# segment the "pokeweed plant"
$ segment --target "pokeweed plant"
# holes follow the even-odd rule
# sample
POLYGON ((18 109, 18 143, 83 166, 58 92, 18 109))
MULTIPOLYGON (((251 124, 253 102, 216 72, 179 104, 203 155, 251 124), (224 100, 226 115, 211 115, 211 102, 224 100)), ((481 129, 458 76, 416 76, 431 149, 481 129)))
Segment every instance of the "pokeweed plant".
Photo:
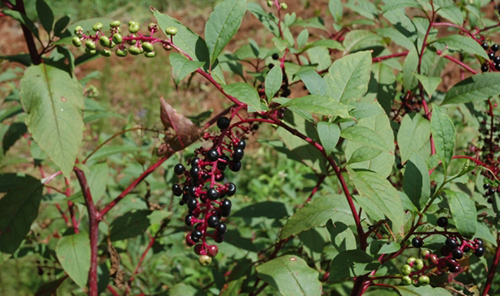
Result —
POLYGON ((205 25, 204 39, 174 18, 151 7, 155 22, 142 29, 138 22, 102 19, 77 22, 71 26, 68 16, 56 20, 49 5, 42 0, 36 1, 36 11, 46 35, 40 34, 38 25, 27 17, 23 1, 3 0, 1 16, 19 21, 30 53, 1 57, 5 60, 22 64, 23 68, 6 68, 0 76, 6 94, 1 112, 2 166, 7 172, 0 174, 0 264, 6 266, 10 260, 36 260, 38 295, 65 290, 77 294, 197 295, 201 294, 294 295, 498 295, 498 264, 500 259, 499 210, 498 96, 500 92, 499 5, 487 0, 446 0, 324 1, 320 16, 303 19, 287 3, 271 0, 263 4, 238 0, 224 0, 214 8, 205 25), (149 57, 167 53, 176 87, 188 76, 201 76, 220 97, 226 109, 195 122, 160 98, 162 130, 129 124, 107 138, 93 128, 112 113, 96 100, 95 88, 75 78, 74 68, 101 55, 124 57, 129 54, 149 57), (243 22, 254 17, 262 23, 260 43, 252 39, 230 52, 227 47, 243 22), (246 143, 258 140, 275 153, 261 167, 244 164, 258 149, 248 149, 246 143), (33 163, 37 171, 27 175, 23 161, 33 163), (30 154, 13 155, 20 145, 26 145, 30 154), (71 45, 85 47, 85 53, 73 50, 71 45), (259 126, 268 126, 268 133, 258 133, 259 126), (198 260, 201 266, 189 263, 198 260))

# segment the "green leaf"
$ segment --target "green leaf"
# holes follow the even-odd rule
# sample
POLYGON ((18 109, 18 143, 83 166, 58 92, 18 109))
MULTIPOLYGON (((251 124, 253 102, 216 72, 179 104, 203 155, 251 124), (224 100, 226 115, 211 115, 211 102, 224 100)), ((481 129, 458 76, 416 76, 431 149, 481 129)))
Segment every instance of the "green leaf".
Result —
POLYGON ((439 77, 428 77, 428 76, 415 73, 412 74, 420 81, 420 82, 424 88, 430 98, 434 92, 437 88, 441 82, 443 80, 439 77))
POLYGON ((468 53, 480 56, 486 59, 489 59, 485 51, 478 42, 469 37, 465 37, 464 35, 453 34, 448 36, 440 38, 434 41, 437 43, 440 43, 450 49, 468 53))
POLYGON ((367 127, 356 125, 357 126, 350 127, 341 131, 341 137, 353 142, 362 144, 364 146, 384 151, 391 151, 382 137, 376 133, 371 129, 367 127))
POLYGON ((334 19, 335 23, 339 23, 341 21, 343 13, 343 6, 341 0, 330 0, 328 6, 330 12, 334 19))
POLYGON ((248 105, 248 112, 256 112, 263 111, 258 93, 252 86, 247 83, 241 82, 237 82, 239 83, 235 83, 223 86, 224 91, 228 94, 234 97, 240 101, 248 105))
POLYGON ((372 255, 385 254, 395 253, 401 249, 401 245, 398 243, 393 241, 379 240, 373 240, 369 247, 369 250, 372 255))
POLYGON ((317 129, 319 137, 327 155, 331 154, 334 150, 339 140, 341 131, 339 127, 336 123, 324 122, 318 122, 317 129))
POLYGON ((59 18, 54 25, 54 35, 62 38, 64 34, 62 34, 64 30, 68 25, 70 21, 70 17, 68 16, 64 16, 60 18, 59 18))
POLYGON ((339 252, 350 250, 357 249, 357 245, 355 236, 351 229, 347 225, 339 221, 335 222, 329 219, 326 225, 331 237, 331 242, 334 248, 339 252))
POLYGON ((450 162, 454 152, 455 142, 455 128, 453 123, 449 117, 437 105, 433 105, 431 123, 431 128, 435 146, 437 154, 442 162, 444 168, 446 169, 450 162))
POLYGON ((442 0, 438 1, 435 1, 434 4, 440 9, 437 9, 437 14, 447 19, 456 24, 461 26, 463 24, 464 20, 462 12, 458 6, 451 0, 442 0))
POLYGON ((314 113, 327 116, 338 116, 344 118, 349 118, 349 112, 350 107, 335 100, 328 96, 318 95, 309 95, 304 97, 294 98, 293 100, 289 100, 282 106, 303 110, 314 113))
POLYGON ((429 140, 431 129, 429 121, 424 118, 417 113, 413 113, 403 117, 399 131, 398 130, 397 141, 400 149, 401 157, 401 162, 404 163, 409 159, 412 154, 420 150, 424 144, 426 144, 429 140))
POLYGON ((148 210, 135 210, 127 213, 117 218, 111 223, 110 228, 110 237, 111 241, 121 240, 137 236, 145 233, 146 229, 150 226, 150 221, 148 217, 152 212, 148 210))
POLYGON ((384 176, 374 172, 366 170, 359 170, 355 171, 348 166, 348 173, 356 188, 360 194, 366 198, 371 199, 374 204, 378 207, 393 224, 393 232, 402 235, 404 231, 403 227, 404 225, 404 210, 398 192, 384 176))
POLYGON ((274 14, 270 13, 268 13, 257 3, 250 2, 247 6, 248 11, 250 11, 262 24, 265 28, 266 28, 277 37, 281 36, 280 35, 280 31, 279 28, 277 24, 279 20, 278 19, 274 14))
POLYGON ((403 85, 404 89, 408 91, 413 89, 413 88, 417 86, 418 82, 418 81, 414 73, 417 72, 418 62, 418 54, 415 48, 413 47, 409 52, 404 61, 403 68, 403 85))
POLYGON ((83 91, 81 85, 66 72, 45 64, 41 64, 36 66, 32 66, 27 69, 20 83, 20 94, 21 102, 27 114, 26 119, 26 124, 34 139, 41 148, 63 172, 64 176, 69 177, 74 165, 82 141, 84 128, 82 111, 84 103, 83 91))
POLYGON ((332 260, 330 270, 330 280, 334 281, 351 277, 355 277, 360 276, 368 272, 376 269, 381 264, 375 260, 369 255, 365 252, 361 250, 349 250, 347 251, 341 252, 332 260))
POLYGON ((406 194, 417 208, 420 210, 424 208, 427 202, 430 197, 430 180, 427 166, 425 162, 419 153, 414 153, 409 159, 405 167, 403 182, 403 189, 406 194))
POLYGON ((482 222, 477 222, 477 227, 476 234, 475 236, 489 242, 496 247, 497 245, 496 238, 492 235, 491 230, 491 229, 482 222))
POLYGON ((28 18, 26 14, 21 14, 19 11, 7 9, 3 9, 2 12, 4 14, 11 17, 17 21, 24 25, 38 38, 39 38, 39 33, 38 29, 31 19, 28 18))
POLYGON ((394 286, 400 294, 402 296, 425 296, 429 295, 436 296, 451 296, 452 294, 447 290, 443 288, 435 288, 431 286, 424 286, 416 287, 411 285, 409 286, 394 286))
POLYGON ((271 100, 281 87, 283 80, 283 76, 282 69, 278 66, 274 66, 267 74, 265 80, 265 89, 266 97, 270 100, 271 100))
POLYGON ((37 218, 40 203, 42 196, 43 185, 39 180, 29 175, 9 173, 0 174, 0 193, 4 193, 0 200, 0 266, 16 251, 30 230, 32 222, 37 218))
POLYGON ((490 73, 484 73, 475 75, 461 81, 453 86, 448 92, 442 104, 451 104, 466 103, 486 100, 492 96, 500 94, 500 84, 497 82, 500 81, 500 72, 492 72, 490 73))
POLYGON ((326 89, 326 84, 322 77, 317 73, 317 71, 311 69, 307 69, 307 70, 300 71, 296 74, 304 83, 309 92, 313 95, 327 95, 326 89))
POLYGON ((349 0, 345 5, 346 7, 371 20, 374 20, 375 16, 378 16, 378 10, 376 6, 372 3, 366 0, 349 0))
POLYGON ((216 6, 205 25, 205 38, 210 57, 210 65, 213 65, 219 55, 232 38, 240 26, 244 15, 246 11, 247 4, 246 1, 238 0, 226 0, 216 6))
POLYGON ((366 51, 348 55, 334 62, 329 69, 329 73, 325 76, 325 80, 329 88, 328 94, 334 98, 337 101, 344 103, 348 103, 358 101, 367 92, 370 77, 372 61, 371 60, 371 53, 366 51))
POLYGON ((288 219, 280 235, 281 240, 293 235, 295 235, 317 226, 321 226, 325 225, 327 221, 331 219, 334 222, 341 222, 347 225, 354 225, 354 220, 348 204, 344 196, 334 195, 324 196, 324 195, 315 198, 297 211, 293 216, 288 219))
POLYGON ((205 62, 195 61, 189 60, 185 57, 178 53, 172 52, 169 56, 170 63, 172 68, 172 76, 176 85, 178 85, 182 79, 183 79, 199 68, 204 66, 205 62))
POLYGON ((108 166, 106 162, 102 163, 96 164, 90 168, 90 174, 87 178, 92 196, 95 202, 97 201, 105 194, 107 186, 109 170, 108 166))
POLYGON ((265 201, 263 202, 255 203, 242 208, 239 210, 231 214, 231 216, 236 217, 245 217, 249 218, 260 217, 264 217, 273 219, 277 219, 282 218, 288 216, 288 212, 285 206, 282 202, 265 201))
POLYGON ((36 3, 36 7, 37 13, 41 23, 44 28, 49 34, 52 30, 53 25, 54 21, 54 16, 51 7, 43 0, 37 0, 36 3))
POLYGON ((77 234, 68 235, 61 238, 58 243, 55 250, 58 259, 64 270, 70 277, 80 288, 84 289, 86 285, 90 268, 90 242, 88 234, 82 232, 77 234))
POLYGON ((344 39, 343 46, 345 47, 344 52, 353 52, 365 49, 369 49, 372 48, 378 44, 380 44, 382 38, 376 34, 372 33, 371 31, 365 30, 353 30, 346 34, 344 39))
POLYGON ((316 68, 317 71, 322 71, 328 69, 331 65, 331 56, 329 51, 326 47, 322 46, 316 46, 314 47, 308 48, 306 52, 309 57, 310 63, 312 65, 317 65, 316 68))
POLYGON ((321 295, 322 286, 318 279, 319 275, 319 272, 309 267, 305 260, 294 255, 284 255, 284 256, 276 258, 256 267, 256 270, 259 278, 260 278, 278 290, 281 295, 302 295, 306 296, 321 295))
POLYGON ((446 195, 455 226, 460 234, 468 238, 472 238, 476 234, 477 226, 477 213, 474 201, 466 194, 462 192, 456 192, 449 190, 445 190, 446 195))
POLYGON ((24 123, 20 122, 14 122, 8 126, 8 128, 5 134, 3 135, 2 144, 3 153, 5 154, 17 141, 23 137, 23 136, 27 131, 27 127, 24 123))

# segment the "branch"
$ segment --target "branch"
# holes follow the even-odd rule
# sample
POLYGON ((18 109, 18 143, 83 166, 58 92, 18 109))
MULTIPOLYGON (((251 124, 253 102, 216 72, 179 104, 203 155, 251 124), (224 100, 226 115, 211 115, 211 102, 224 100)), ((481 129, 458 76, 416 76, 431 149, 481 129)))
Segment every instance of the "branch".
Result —
POLYGON ((483 296, 487 296, 491 287, 493 280, 494 276, 496 275, 496 271, 498 267, 500 258, 500 232, 498 232, 497 235, 497 246, 493 261, 488 271, 487 281, 486 282, 484 290, 482 294, 483 296))

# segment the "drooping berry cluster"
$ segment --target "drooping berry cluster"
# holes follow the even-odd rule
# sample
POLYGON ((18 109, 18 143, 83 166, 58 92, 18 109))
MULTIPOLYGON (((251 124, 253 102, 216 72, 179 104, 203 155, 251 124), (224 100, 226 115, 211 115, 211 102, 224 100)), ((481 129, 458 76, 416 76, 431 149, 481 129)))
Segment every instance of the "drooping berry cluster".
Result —
POLYGON ((487 52, 490 59, 490 61, 486 61, 482 64, 481 68, 482 72, 495 71, 500 71, 500 56, 496 55, 496 52, 499 50, 500 46, 497 44, 493 44, 490 46, 487 42, 483 42, 481 45, 487 52))
POLYGON ((115 54, 120 57, 125 57, 129 51, 133 55, 138 55, 143 53, 146 57, 151 58, 157 56, 153 45, 159 42, 166 51, 172 49, 172 36, 176 35, 177 31, 176 27, 169 27, 165 29, 165 33, 170 36, 170 40, 163 40, 151 36, 159 30, 158 25, 154 23, 150 23, 148 27, 148 35, 144 35, 139 32, 140 28, 139 24, 134 21, 128 21, 128 35, 123 36, 120 28, 121 22, 117 20, 110 22, 109 36, 107 36, 103 30, 104 27, 102 23, 95 23, 92 28, 96 35, 93 35, 88 32, 85 33, 83 28, 80 26, 75 27, 74 32, 77 36, 73 37, 72 42, 77 48, 85 44, 85 51, 89 54, 100 54, 108 58, 112 54, 111 49, 116 48, 115 54))
POLYGON ((174 172, 179 176, 185 176, 183 184, 174 184, 172 189, 175 196, 183 196, 178 204, 187 206, 189 211, 185 218, 185 225, 195 228, 186 235, 186 242, 188 246, 194 246, 194 252, 200 256, 199 260, 202 265, 207 265, 211 262, 211 258, 218 254, 218 246, 207 244, 207 238, 212 238, 215 242, 220 243, 224 240, 227 228, 224 219, 230 215, 232 204, 229 198, 236 193, 236 185, 230 182, 224 183, 226 168, 236 172, 241 169, 241 163, 246 145, 243 136, 252 130, 252 126, 236 126, 238 133, 233 132, 229 117, 220 117, 217 122, 217 126, 221 130, 220 134, 204 133, 203 139, 212 142, 211 148, 201 147, 195 151, 196 156, 191 159, 188 168, 179 163, 174 168, 174 172))

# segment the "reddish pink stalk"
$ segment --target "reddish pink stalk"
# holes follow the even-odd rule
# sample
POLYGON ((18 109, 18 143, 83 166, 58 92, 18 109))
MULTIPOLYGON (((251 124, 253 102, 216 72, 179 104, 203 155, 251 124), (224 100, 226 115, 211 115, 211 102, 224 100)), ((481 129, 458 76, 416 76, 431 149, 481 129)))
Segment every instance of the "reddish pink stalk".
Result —
MULTIPOLYGON (((449 60, 459 65, 471 73, 475 75, 476 73, 477 75, 477 71, 476 71, 468 66, 468 65, 457 59, 448 55, 446 55, 442 56, 449 60)), ((439 50, 436 53, 439 55, 441 55, 443 52, 439 50)))
POLYGON ((491 288, 494 276, 496 275, 496 271, 498 267, 500 259, 500 232, 498 232, 497 235, 497 246, 493 261, 488 271, 488 274, 486 283, 482 295, 485 296, 489 295, 489 292, 491 288))
POLYGON ((398 53, 393 54, 379 57, 372 58, 372 62, 375 63, 379 62, 383 60, 394 58, 405 56, 407 56, 409 52, 407 50, 406 52, 398 53))

